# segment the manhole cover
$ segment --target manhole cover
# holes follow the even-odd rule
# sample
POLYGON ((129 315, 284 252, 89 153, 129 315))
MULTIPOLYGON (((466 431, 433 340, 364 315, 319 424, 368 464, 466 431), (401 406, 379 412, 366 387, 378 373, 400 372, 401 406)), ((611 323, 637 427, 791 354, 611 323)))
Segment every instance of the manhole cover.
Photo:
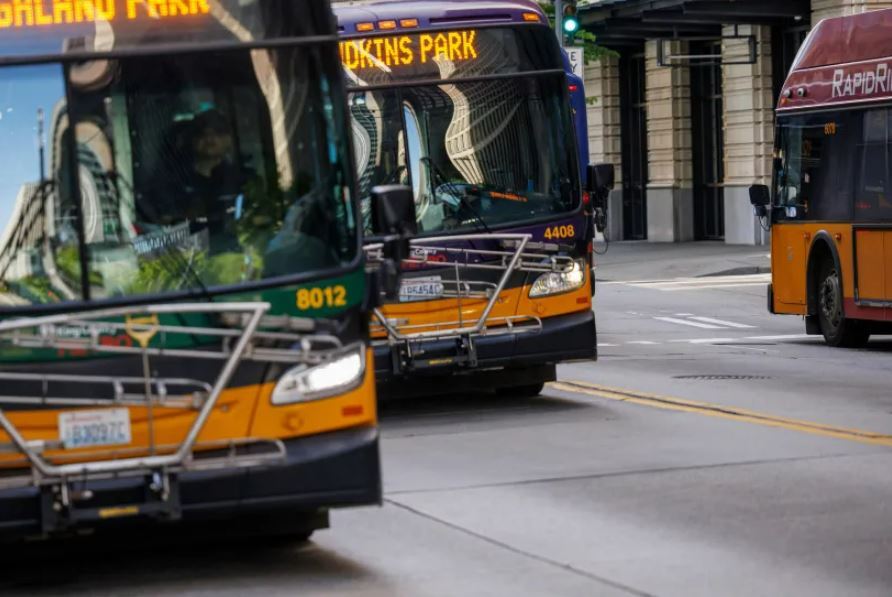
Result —
POLYGON ((683 375, 681 376, 674 376, 673 379, 686 380, 702 380, 707 381, 730 380, 767 380, 772 378, 767 376, 749 375, 683 375))

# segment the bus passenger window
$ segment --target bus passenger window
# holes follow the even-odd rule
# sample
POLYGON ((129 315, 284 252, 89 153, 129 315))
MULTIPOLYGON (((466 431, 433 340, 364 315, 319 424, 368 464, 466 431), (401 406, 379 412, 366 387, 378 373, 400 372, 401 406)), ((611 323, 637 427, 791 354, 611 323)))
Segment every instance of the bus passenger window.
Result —
POLYGON ((863 137, 859 144, 859 154, 861 166, 858 177, 857 194, 855 203, 857 219, 886 219, 892 215, 892 180, 890 180, 890 143, 892 143, 890 110, 885 109, 869 110, 863 113, 863 137))
POLYGON ((779 123, 781 168, 777 174, 776 194, 779 206, 788 207, 787 216, 799 219, 822 220, 847 219, 851 214, 855 165, 853 147, 860 137, 859 119, 846 114, 788 118, 779 123))

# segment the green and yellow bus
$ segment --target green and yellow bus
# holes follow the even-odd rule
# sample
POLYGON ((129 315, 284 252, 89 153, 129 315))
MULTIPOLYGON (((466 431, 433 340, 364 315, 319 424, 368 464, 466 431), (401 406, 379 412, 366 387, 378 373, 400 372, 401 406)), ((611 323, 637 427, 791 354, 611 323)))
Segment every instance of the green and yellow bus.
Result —
MULTIPOLYGON (((38 536, 131 520, 189 521, 208 517, 270 522, 269 529, 303 536, 326 525, 329 508, 380 502, 381 492, 374 377, 367 324, 381 284, 367 284, 336 30, 327 0, 29 0, 0 3, 0 451, 0 534, 7 537, 38 536)), ((383 190, 381 206, 400 192, 383 190)))

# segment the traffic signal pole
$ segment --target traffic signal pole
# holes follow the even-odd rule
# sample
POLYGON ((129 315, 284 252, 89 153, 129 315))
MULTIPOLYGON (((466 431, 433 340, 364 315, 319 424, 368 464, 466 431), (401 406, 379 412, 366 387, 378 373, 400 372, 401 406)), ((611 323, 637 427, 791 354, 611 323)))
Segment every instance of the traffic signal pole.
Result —
POLYGON ((554 0, 555 30, 560 47, 564 47, 563 13, 563 0, 554 0))

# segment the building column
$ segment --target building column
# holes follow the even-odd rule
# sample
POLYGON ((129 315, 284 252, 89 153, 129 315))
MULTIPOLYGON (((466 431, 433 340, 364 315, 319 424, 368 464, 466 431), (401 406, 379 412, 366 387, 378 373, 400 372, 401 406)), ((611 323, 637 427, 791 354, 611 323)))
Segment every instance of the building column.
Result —
MULTIPOLYGON (((758 221, 753 215, 748 192, 750 185, 758 183, 770 185, 774 140, 774 106, 771 49, 771 31, 769 27, 739 26, 738 35, 752 35, 756 37, 757 59, 755 64, 723 65, 725 169, 724 209, 725 215, 725 241, 730 244, 764 244, 768 241, 758 221)), ((745 60, 749 54, 749 45, 745 39, 724 39, 722 47, 723 63, 745 60)), ((734 27, 726 27, 723 33, 726 37, 734 34, 734 27)))
MULTIPOLYGON (((587 105, 588 139, 591 163, 611 163, 615 166, 617 184, 610 197, 608 212, 608 234, 612 240, 621 240, 623 232, 623 211, 622 207, 623 193, 621 182, 622 162, 619 59, 608 55, 597 61, 593 61, 585 66, 585 87, 586 95, 589 100, 587 105)), ((582 164, 583 169, 588 164, 582 164)))
POLYGON ((892 1, 888 0, 812 0, 812 23, 817 24, 821 19, 835 17, 851 15, 878 9, 888 8, 892 8, 892 1))
MULTIPOLYGON (((692 155, 690 85, 690 73, 688 67, 665 67, 657 65, 657 42, 652 40, 646 43, 646 69, 649 176, 647 196, 648 240, 652 242, 680 242, 694 240, 694 231, 692 155)), ((675 54, 684 52, 686 44, 682 42, 669 42, 666 49, 675 54)))

